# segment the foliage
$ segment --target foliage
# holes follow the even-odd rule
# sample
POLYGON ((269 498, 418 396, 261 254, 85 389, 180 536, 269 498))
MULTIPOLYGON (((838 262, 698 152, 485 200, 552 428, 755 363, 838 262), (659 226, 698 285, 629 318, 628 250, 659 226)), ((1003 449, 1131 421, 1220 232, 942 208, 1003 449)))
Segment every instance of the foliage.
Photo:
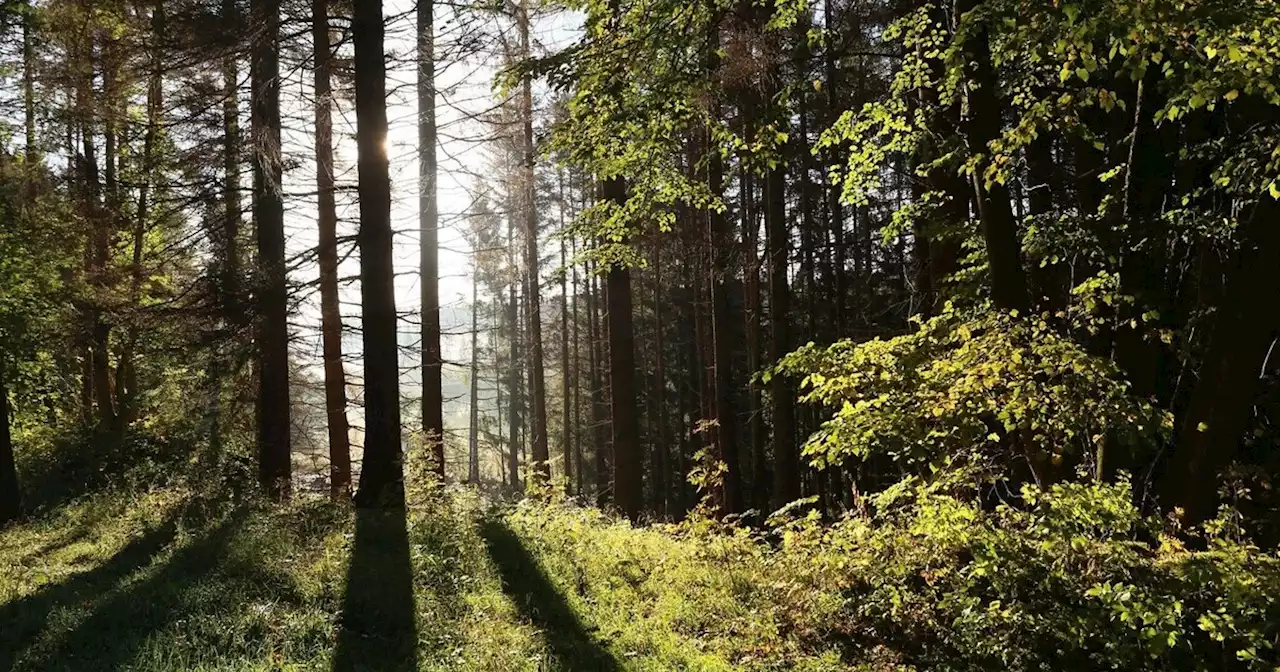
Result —
POLYGON ((914 332, 886 340, 878 339, 857 343, 845 340, 824 348, 811 344, 783 358, 777 375, 803 376, 803 400, 833 409, 834 413, 811 438, 803 451, 819 466, 840 463, 849 458, 867 460, 878 455, 889 456, 908 472, 927 476, 945 467, 969 466, 989 477, 1001 475, 1010 464, 1027 459, 1036 464, 1079 462, 1105 441, 1136 447, 1150 446, 1167 436, 1171 422, 1169 415, 1134 397, 1110 360, 1092 356, 1044 320, 991 312, 971 316, 949 309, 941 315, 921 323, 914 332))
POLYGON ((1275 669, 1280 622, 1280 559, 1218 529, 1204 540, 1208 550, 1191 552, 1170 535, 1164 522, 1136 510, 1129 484, 1065 483, 1048 487, 1024 486, 1021 508, 1004 504, 993 511, 909 479, 874 499, 872 513, 823 526, 813 514, 760 534, 703 519, 669 528, 635 529, 590 510, 527 503, 505 518, 572 604, 620 656, 639 661, 634 669, 926 669, 930 670, 1275 669))

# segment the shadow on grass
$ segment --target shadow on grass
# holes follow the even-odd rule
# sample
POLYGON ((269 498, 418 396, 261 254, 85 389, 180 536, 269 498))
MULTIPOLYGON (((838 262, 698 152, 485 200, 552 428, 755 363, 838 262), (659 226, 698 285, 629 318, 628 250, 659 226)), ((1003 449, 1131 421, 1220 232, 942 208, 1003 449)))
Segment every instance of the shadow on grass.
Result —
POLYGON ((156 528, 131 542, 109 559, 91 570, 73 575, 62 582, 46 586, 34 594, 0 605, 0 670, 13 670, 23 652, 35 643, 45 631, 50 614, 59 609, 89 603, 107 594, 133 573, 150 565, 153 558, 172 542, 176 535, 178 519, 175 515, 156 528))
POLYGON ((358 509, 355 535, 343 601, 339 634, 333 662, 333 672, 352 672, 360 670, 387 672, 417 670, 417 637, 411 563, 406 523, 406 511, 402 508, 358 509))
POLYGON ((163 566, 136 582, 123 585, 119 590, 102 592, 90 601, 92 612, 54 645, 32 670, 84 670, 107 671, 123 669, 129 665, 149 638, 184 618, 210 611, 229 610, 242 605, 233 604, 239 593, 229 577, 220 576, 217 571, 229 544, 248 515, 248 510, 242 508, 234 511, 191 542, 178 548, 163 566))
POLYGON ((495 521, 486 521, 480 528, 490 557, 499 571, 505 590, 525 617, 544 632, 548 644, 559 668, 567 670, 588 670, 609 672, 621 669, 617 660, 607 649, 594 639, 574 613, 564 596, 558 591, 520 540, 510 529, 495 521))

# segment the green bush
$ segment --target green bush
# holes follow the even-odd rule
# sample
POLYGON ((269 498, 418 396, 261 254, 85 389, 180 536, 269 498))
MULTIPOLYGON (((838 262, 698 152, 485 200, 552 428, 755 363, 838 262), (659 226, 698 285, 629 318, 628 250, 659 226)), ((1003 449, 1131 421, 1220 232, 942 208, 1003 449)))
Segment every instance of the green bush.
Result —
POLYGON ((707 669, 1138 670, 1274 670, 1280 661, 1275 648, 1280 632, 1280 559, 1241 538, 1229 512, 1207 527, 1202 550, 1188 550, 1162 519, 1142 515, 1134 505, 1130 484, 1060 483, 1043 490, 1025 485, 1018 506, 983 507, 910 478, 872 499, 871 513, 823 526, 813 514, 761 533, 700 519, 677 526, 637 529, 596 512, 563 505, 524 504, 504 518, 559 588, 623 660, 655 661, 650 669, 707 669))

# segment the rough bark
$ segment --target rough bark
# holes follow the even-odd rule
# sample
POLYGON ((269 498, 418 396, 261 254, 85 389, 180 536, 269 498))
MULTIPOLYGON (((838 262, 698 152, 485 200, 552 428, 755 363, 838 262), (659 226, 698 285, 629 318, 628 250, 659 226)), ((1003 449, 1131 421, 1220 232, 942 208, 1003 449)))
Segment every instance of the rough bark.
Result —
POLYGON ((0 351, 0 527, 16 519, 21 514, 21 498, 10 425, 10 415, 4 353, 0 351))
POLYGON ((360 252, 366 431, 364 454, 356 503, 360 507, 400 506, 404 501, 396 308, 395 304, 389 168, 385 151, 388 128, 386 109, 384 29, 381 0, 355 0, 352 30, 355 52, 355 79, 360 217, 359 248, 360 252))
MULTIPOLYGON (((633 521, 638 519, 642 506, 642 472, 639 423, 635 375, 635 352, 630 269, 619 264, 612 264, 606 274, 607 289, 610 393, 610 423, 612 434, 613 472, 613 500, 618 509, 633 521)), ((620 177, 604 181, 603 196, 621 207, 626 197, 626 185, 620 177)))
POLYGON ((331 78, 332 49, 330 40, 328 0, 312 0, 312 26, 315 64, 314 73, 318 210, 318 257, 321 303, 322 350, 330 465, 330 494, 334 501, 350 497, 352 481, 345 373, 344 369, 338 275, 337 224, 333 151, 332 146, 332 93, 331 78))
POLYGON ((254 139, 254 216, 256 227, 259 274, 258 293, 258 452, 259 481, 270 498, 278 500, 288 499, 290 493, 291 460, 288 331, 287 317, 288 307, 282 191, 280 88, 278 54, 279 50, 280 0, 252 0, 251 11, 256 28, 253 45, 252 82, 252 124, 254 139))
POLYGON ((1187 522, 1199 523, 1215 514, 1219 474, 1235 459, 1250 424, 1251 412, 1268 352, 1280 332, 1280 313, 1256 310, 1271 301, 1280 282, 1280 203, 1263 193, 1244 226, 1241 247, 1226 270, 1226 293, 1214 319, 1212 339, 1184 416, 1179 419, 1174 451, 1163 485, 1165 503, 1182 506, 1187 522))
POLYGON ((437 130, 435 98, 434 0, 419 0, 417 7, 418 78, 417 83, 418 123, 421 334, 422 380, 422 431, 432 457, 436 474, 442 480, 445 475, 444 429, 442 387, 442 358, 439 302, 438 233, 439 226, 437 186, 437 130))

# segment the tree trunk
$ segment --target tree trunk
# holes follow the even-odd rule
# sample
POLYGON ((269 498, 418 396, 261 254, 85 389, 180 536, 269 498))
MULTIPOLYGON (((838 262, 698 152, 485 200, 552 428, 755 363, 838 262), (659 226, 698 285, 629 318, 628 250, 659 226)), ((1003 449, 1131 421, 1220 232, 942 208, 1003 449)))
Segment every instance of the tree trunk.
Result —
POLYGON ((323 363, 330 464, 330 495, 335 501, 350 498, 352 479, 350 457, 350 446, 338 279, 337 222, 332 134, 331 50, 328 0, 313 0, 314 75, 318 204, 318 261, 320 277, 323 363))
POLYGON ((364 454, 356 503, 360 507, 401 506, 404 502, 396 306, 395 301, 389 165, 385 150, 388 130, 385 83, 384 28, 381 0, 355 0, 352 30, 354 49, 360 220, 359 245, 360 250, 366 430, 364 454))
POLYGON ((603 298, 599 296, 600 288, 598 269, 593 266, 590 276, 590 283, 588 312, 590 313, 591 339, 593 346, 592 377, 593 399, 593 422, 595 438, 595 491, 597 506, 603 507, 610 501, 612 476, 609 470, 609 441, 607 393, 603 370, 606 355, 604 343, 606 338, 605 329, 599 314, 603 298))
POLYGON ((654 478, 653 485, 655 505, 655 513, 659 519, 665 519, 668 515, 670 495, 668 481, 670 469, 669 464, 669 438, 666 401, 667 381, 664 347, 664 319, 663 302, 669 299, 664 293, 662 267, 662 236, 656 236, 654 247, 654 307, 655 337, 654 341, 655 355, 654 385, 656 391, 654 404, 656 408, 652 420, 656 425, 654 448, 654 478))
POLYGON ((421 413, 424 439, 428 443, 437 476, 443 481, 445 474, 444 430, 442 387, 442 359, 439 299, 437 173, 437 135, 435 101, 434 20, 434 0, 421 0, 417 3, 418 67, 417 95, 418 103, 419 196, 422 379, 422 404, 421 413))
MULTIPOLYGON (((615 262, 607 271, 607 289, 611 424, 613 461, 613 492, 614 502, 620 511, 633 521, 638 520, 642 506, 642 471, 635 375, 635 352, 630 269, 615 262)), ((621 208, 626 198, 626 184, 620 177, 604 181, 603 196, 621 208)))
POLYGON ((561 237, 560 245, 561 320, 560 341, 562 394, 561 398, 561 448, 563 459, 563 470, 566 494, 571 494, 574 470, 574 463, 571 447, 571 411, 570 402, 572 377, 570 369, 569 348, 569 308, 567 260, 566 248, 563 234, 565 230, 565 213, 566 205, 563 173, 557 170, 557 179, 559 190, 559 212, 561 237))
POLYGON ((0 527, 16 519, 21 514, 21 499, 10 426, 10 413, 5 366, 5 354, 0 351, 0 527))
MULTIPOLYGON (((508 387, 508 398, 509 448, 508 461, 512 490, 518 492, 521 487, 519 475, 519 440, 518 436, 520 424, 519 403, 520 369, 519 349, 520 333, 516 288, 517 279, 513 277, 509 289, 509 299, 506 318, 509 332, 508 387)), ((508 249, 512 250, 514 213, 508 213, 508 249)), ((511 267, 514 273, 514 251, 511 251, 512 259, 511 267)))
MULTIPOLYGON (((983 173, 989 162, 988 155, 974 169, 973 184, 989 266, 992 302, 998 309, 1026 313, 1030 306, 1026 278, 1021 259, 1021 242, 1007 187, 997 182, 986 183, 983 173)), ((964 125, 971 150, 987 155, 991 152, 990 144, 1000 138, 1002 126, 1002 108, 996 93, 997 81, 991 60, 988 31, 984 26, 967 45, 971 63, 968 117, 964 125)), ((965 1, 972 8, 972 0, 965 1)))
POLYGON ((280 10, 279 0, 253 0, 251 10, 256 26, 252 73, 253 94, 252 116, 254 139, 254 205, 260 278, 259 286, 258 373, 259 415, 258 442, 260 483, 271 499, 282 500, 289 498, 291 482, 291 455, 288 332, 288 301, 282 191, 281 122, 279 102, 280 83, 278 62, 280 10))
POLYGON ((468 481, 478 485, 480 481, 478 432, 479 428, 479 411, 478 407, 479 395, 478 315, 479 307, 477 302, 479 280, 473 273, 471 309, 472 314, 471 337, 470 389, 469 410, 468 455, 468 481))
MULTIPOLYGON (((788 280, 789 228, 786 221, 785 200, 786 178, 784 164, 780 162, 768 175, 766 202, 767 206, 766 217, 767 221, 771 336, 770 345, 771 364, 779 361, 790 350, 790 291, 788 280)), ((773 376, 770 381, 770 398, 773 423, 772 446, 775 479, 772 505, 775 510, 799 498, 801 494, 799 462, 794 436, 794 393, 786 376, 773 376)))
POLYGON ((1187 523, 1200 523, 1215 514, 1217 481, 1221 471, 1232 463, 1248 430, 1262 370, 1273 341, 1280 335, 1280 319, 1275 311, 1257 310, 1271 301, 1280 282, 1280 229, 1275 225, 1280 217, 1280 203, 1263 193, 1243 229, 1242 245, 1226 273, 1226 295, 1214 319, 1212 339, 1184 417, 1180 419, 1170 466, 1163 484, 1165 502, 1183 507, 1187 523))
MULTIPOLYGON (((529 335, 531 422, 532 473, 539 484, 545 484, 550 474, 545 383, 540 302, 540 286, 536 200, 536 184, 533 127, 532 74, 526 72, 521 85, 521 102, 523 129, 523 205, 528 283, 527 307, 530 326, 529 335)), ((526 59, 530 57, 530 24, 527 0, 522 0, 519 10, 521 52, 526 59)))
POLYGON ((34 81, 35 77, 34 30, 34 0, 26 0, 22 26, 23 36, 23 92, 25 132, 25 162, 34 165, 40 163, 41 155, 36 130, 34 81))
MULTIPOLYGON (((737 415, 733 400, 732 356, 733 351, 731 318, 727 282, 731 236, 728 223, 723 213, 713 210, 708 212, 706 241, 711 258, 709 273, 710 295, 712 309, 711 332, 713 345, 715 442, 718 457, 726 466, 724 477, 724 513, 740 513, 743 509, 741 470, 737 441, 737 415)), ((710 192, 717 197, 723 195, 723 167, 717 151, 712 151, 708 176, 710 192)))

